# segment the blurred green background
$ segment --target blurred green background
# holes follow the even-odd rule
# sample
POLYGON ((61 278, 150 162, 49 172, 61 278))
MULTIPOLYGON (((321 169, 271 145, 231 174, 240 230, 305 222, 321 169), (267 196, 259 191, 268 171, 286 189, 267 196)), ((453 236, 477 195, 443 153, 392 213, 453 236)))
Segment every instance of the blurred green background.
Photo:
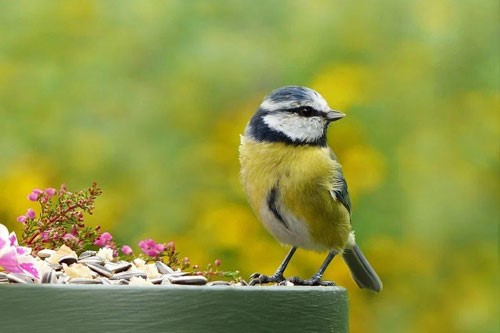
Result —
MULTIPOLYGON (((500 214, 499 149, 500 130, 499 57, 499 1, 308 1, 275 1, 1 1, 0 9, 0 222, 20 232, 16 218, 31 205, 25 198, 32 188, 67 184, 71 191, 87 187, 95 180, 105 191, 88 223, 110 231, 118 242, 135 245, 146 236, 162 242, 172 241, 194 263, 205 264, 219 257, 226 269, 239 269, 245 278, 254 271, 272 273, 287 251, 267 234, 248 207, 239 182, 238 143, 247 121, 269 90, 288 84, 307 85, 319 91, 333 107, 349 114, 329 130, 329 140, 343 164, 353 201, 353 222, 359 242, 384 282, 384 291, 377 295, 356 288, 341 260, 336 259, 325 276, 348 288, 351 299, 351 332, 498 332, 498 278, 497 233, 500 214)), ((312 275, 325 255, 301 251, 292 262, 287 274, 312 275)))

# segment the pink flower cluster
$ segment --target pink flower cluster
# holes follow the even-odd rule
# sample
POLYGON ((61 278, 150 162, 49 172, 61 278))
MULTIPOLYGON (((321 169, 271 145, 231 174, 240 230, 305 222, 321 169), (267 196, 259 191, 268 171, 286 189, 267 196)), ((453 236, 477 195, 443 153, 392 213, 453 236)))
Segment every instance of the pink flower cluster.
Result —
POLYGON ((18 243, 17 238, 14 232, 9 233, 7 228, 2 224, 0 224, 0 265, 4 270, 8 272, 25 274, 33 277, 36 279, 40 279, 40 274, 37 267, 36 259, 30 255, 31 251, 31 248, 19 246, 18 243))
POLYGON ((151 239, 147 239, 139 242, 138 244, 142 251, 147 255, 151 257, 156 257, 160 255, 165 249, 165 245, 163 244, 157 243, 153 240, 151 239))
POLYGON ((44 191, 40 189, 34 189, 27 197, 28 200, 36 202, 40 199, 46 201, 56 194, 56 189, 52 188, 46 188, 44 191))
MULTIPOLYGON (((108 232, 104 232, 94 241, 94 245, 96 245, 100 247, 109 247, 114 249, 115 245, 112 242, 113 236, 108 232)), ((131 247, 127 245, 123 245, 121 248, 122 253, 126 255, 130 255, 134 252, 133 251, 131 247)), ((115 252, 115 255, 117 255, 117 252, 115 252)))
MULTIPOLYGON (((146 240, 141 240, 138 244, 141 250, 148 256, 153 257, 157 257, 163 253, 166 249, 166 248, 170 246, 176 246, 170 243, 165 246, 164 244, 158 243, 151 239, 144 239, 146 240)), ((113 247, 112 241, 113 237, 109 232, 104 232, 94 241, 94 245, 101 247, 113 247)), ((132 248, 128 245, 123 245, 121 248, 121 252, 126 255, 131 255, 133 252, 132 248)))
MULTIPOLYGON (((31 193, 27 196, 27 199, 35 202, 40 200, 44 202, 46 202, 57 193, 57 190, 53 188, 46 188, 45 190, 37 189, 33 189, 31 193)), ((26 214, 17 217, 17 221, 24 224, 27 220, 31 220, 35 219, 36 215, 33 209, 29 208, 26 214)))
POLYGON ((29 208, 28 207, 27 213, 24 215, 19 216, 17 217, 17 221, 24 224, 28 219, 32 220, 33 219, 37 216, 36 215, 33 209, 29 208))
POLYGON ((105 247, 111 244, 112 236, 109 232, 105 232, 99 236, 94 242, 94 244, 100 247, 105 247))

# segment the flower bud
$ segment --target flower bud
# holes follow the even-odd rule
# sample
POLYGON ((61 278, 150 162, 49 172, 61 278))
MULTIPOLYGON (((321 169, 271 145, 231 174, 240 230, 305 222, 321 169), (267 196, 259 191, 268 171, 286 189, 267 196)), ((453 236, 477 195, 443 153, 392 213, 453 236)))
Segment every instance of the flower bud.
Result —
POLYGON ((130 255, 134 252, 133 251, 131 247, 127 245, 123 245, 121 249, 122 252, 126 255, 130 255))
POLYGON ((56 193, 56 189, 52 188, 46 188, 45 191, 45 193, 49 198, 55 195, 56 193))
POLYGON ((29 208, 27 211, 26 216, 29 219, 33 219, 37 216, 36 215, 33 209, 29 208))
POLYGON ((28 218, 24 215, 20 215, 22 216, 18 216, 16 220, 20 223, 25 223, 25 222, 27 219, 28 218))

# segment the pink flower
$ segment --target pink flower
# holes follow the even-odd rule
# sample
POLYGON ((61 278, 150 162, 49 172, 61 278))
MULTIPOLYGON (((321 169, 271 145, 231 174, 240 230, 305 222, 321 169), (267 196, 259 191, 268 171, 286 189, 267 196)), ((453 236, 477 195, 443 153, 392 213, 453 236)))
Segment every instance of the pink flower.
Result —
POLYGON ((24 224, 27 218, 25 215, 20 215, 22 216, 18 216, 16 220, 19 222, 24 224))
POLYGON ((25 214, 26 218, 30 219, 34 219, 36 216, 36 215, 33 209, 29 208, 27 211, 26 216, 25 214))
POLYGON ((42 193, 43 195, 43 191, 40 189, 34 189, 27 197, 28 200, 33 201, 38 201, 39 198, 42 193))
POLYGON ((48 231, 44 231, 41 233, 41 237, 43 241, 46 241, 50 239, 50 233, 48 231))
POLYGON ((112 239, 112 235, 108 232, 105 232, 99 236, 95 241, 94 244, 100 247, 103 247, 109 244, 112 239))
POLYGON ((214 263, 215 263, 215 266, 220 266, 222 263, 220 259, 216 259, 214 263))
POLYGON ((15 273, 25 274, 37 279, 39 279, 40 275, 37 266, 37 262, 35 258, 30 255, 31 249, 27 247, 22 247, 18 245, 17 237, 14 232, 9 234, 7 228, 2 224, 0 224, 0 265, 5 271, 15 273))
POLYGON ((68 241, 78 241, 78 238, 74 236, 74 235, 70 233, 66 233, 62 238, 63 240, 68 241))
POLYGON ((162 253, 165 249, 165 246, 162 244, 157 244, 154 240, 150 239, 146 239, 148 240, 144 240, 140 241, 138 245, 145 254, 151 257, 155 257, 162 253))
POLYGON ((123 245, 121 249, 122 252, 126 255, 130 255, 134 252, 133 251, 131 247, 127 245, 123 245))
POLYGON ((49 198, 55 195, 56 193, 56 189, 52 188, 46 188, 45 191, 45 193, 47 196, 49 198))

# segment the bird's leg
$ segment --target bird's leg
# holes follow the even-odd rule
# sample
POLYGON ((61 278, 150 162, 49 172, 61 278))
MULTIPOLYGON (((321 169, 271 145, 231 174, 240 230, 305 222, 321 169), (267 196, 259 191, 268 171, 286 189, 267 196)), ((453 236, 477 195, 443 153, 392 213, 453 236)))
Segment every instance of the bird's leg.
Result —
POLYGON ((283 274, 288 264, 295 252, 297 248, 296 247, 292 247, 281 264, 273 275, 269 276, 258 273, 255 273, 250 276, 250 280, 249 284, 252 285, 268 283, 274 282, 279 283, 285 281, 283 274))
POLYGON ((326 269, 337 253, 336 251, 332 250, 328 254, 323 263, 319 269, 317 273, 316 273, 308 280, 304 280, 298 277, 292 277, 287 280, 291 282, 295 285, 312 286, 332 286, 336 284, 332 281, 322 281, 321 279, 326 269))

